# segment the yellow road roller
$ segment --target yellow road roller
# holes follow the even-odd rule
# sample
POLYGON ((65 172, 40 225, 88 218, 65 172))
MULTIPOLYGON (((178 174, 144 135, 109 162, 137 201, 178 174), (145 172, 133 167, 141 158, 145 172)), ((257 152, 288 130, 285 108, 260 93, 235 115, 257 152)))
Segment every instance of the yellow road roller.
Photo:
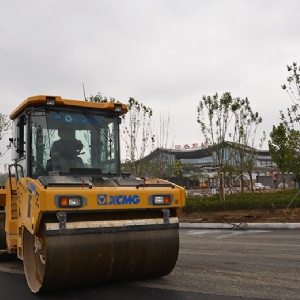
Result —
POLYGON ((9 167, 5 186, 0 189, 0 253, 16 254, 23 261, 24 271, 29 288, 35 293, 46 291, 100 284, 113 281, 136 280, 165 276, 171 272, 177 262, 179 247, 178 218, 185 204, 185 189, 165 180, 152 178, 136 178, 128 174, 122 174, 120 170, 120 151, 119 128, 121 121, 121 116, 127 112, 127 105, 119 103, 95 103, 84 101, 63 99, 59 96, 41 96, 31 97, 22 102, 10 115, 12 122, 12 136, 10 140, 12 152, 12 163, 9 167))

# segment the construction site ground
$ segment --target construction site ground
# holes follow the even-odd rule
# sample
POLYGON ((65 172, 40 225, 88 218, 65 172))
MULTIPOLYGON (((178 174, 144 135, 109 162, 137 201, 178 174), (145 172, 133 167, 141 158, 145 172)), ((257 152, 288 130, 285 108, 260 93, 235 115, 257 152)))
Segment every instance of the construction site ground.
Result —
POLYGON ((289 209, 285 211, 284 209, 270 209, 248 210, 224 211, 215 211, 211 212, 207 211, 203 212, 182 213, 179 219, 180 223, 300 223, 300 208, 295 208, 293 209, 289 209))

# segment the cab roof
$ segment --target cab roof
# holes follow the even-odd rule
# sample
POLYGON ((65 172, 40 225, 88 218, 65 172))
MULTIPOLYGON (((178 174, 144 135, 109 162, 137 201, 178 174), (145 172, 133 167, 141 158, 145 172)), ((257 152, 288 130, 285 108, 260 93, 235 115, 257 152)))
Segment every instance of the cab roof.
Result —
POLYGON ((64 99, 60 96, 37 95, 39 96, 33 96, 28 98, 21 103, 10 115, 10 119, 13 120, 22 112, 28 107, 32 107, 44 105, 48 105, 52 107, 57 106, 64 106, 69 107, 67 106, 75 107, 88 108, 104 110, 111 111, 115 111, 115 106, 120 108, 119 115, 125 114, 128 110, 127 106, 126 104, 110 102, 102 103, 98 103, 80 100, 74 100, 64 99))

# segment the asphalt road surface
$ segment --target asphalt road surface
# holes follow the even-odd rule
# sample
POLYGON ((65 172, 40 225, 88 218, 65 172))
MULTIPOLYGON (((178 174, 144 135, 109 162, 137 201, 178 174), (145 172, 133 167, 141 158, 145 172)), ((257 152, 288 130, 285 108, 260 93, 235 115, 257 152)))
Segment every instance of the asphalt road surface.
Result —
POLYGON ((270 231, 248 230, 206 230, 180 229, 180 253, 177 265, 171 274, 167 277, 151 280, 104 285, 95 287, 37 295, 32 294, 27 286, 23 270, 22 262, 14 258, 5 261, 5 257, 0 257, 0 299, 20 299, 24 300, 39 299, 99 299, 106 300, 110 299, 119 300, 129 299, 134 300, 140 299, 147 300, 158 299, 179 300, 186 299, 191 300, 198 299, 202 300, 273 299, 287 300, 300 299, 300 230, 274 230, 270 231))

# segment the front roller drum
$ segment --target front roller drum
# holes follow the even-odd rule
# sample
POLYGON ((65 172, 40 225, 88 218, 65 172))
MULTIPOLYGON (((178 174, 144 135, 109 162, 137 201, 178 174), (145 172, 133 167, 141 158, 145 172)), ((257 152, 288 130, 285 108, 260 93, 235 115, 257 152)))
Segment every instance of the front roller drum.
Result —
POLYGON ((111 229, 101 229, 101 232, 91 232, 61 231, 44 236, 44 251, 38 253, 39 239, 24 229, 24 251, 23 255, 25 275, 30 289, 35 293, 48 290, 54 290, 99 284, 113 281, 136 280, 159 277, 168 275, 174 267, 178 258, 179 242, 178 224, 166 224, 162 226, 145 226, 141 229, 123 227, 111 229))

